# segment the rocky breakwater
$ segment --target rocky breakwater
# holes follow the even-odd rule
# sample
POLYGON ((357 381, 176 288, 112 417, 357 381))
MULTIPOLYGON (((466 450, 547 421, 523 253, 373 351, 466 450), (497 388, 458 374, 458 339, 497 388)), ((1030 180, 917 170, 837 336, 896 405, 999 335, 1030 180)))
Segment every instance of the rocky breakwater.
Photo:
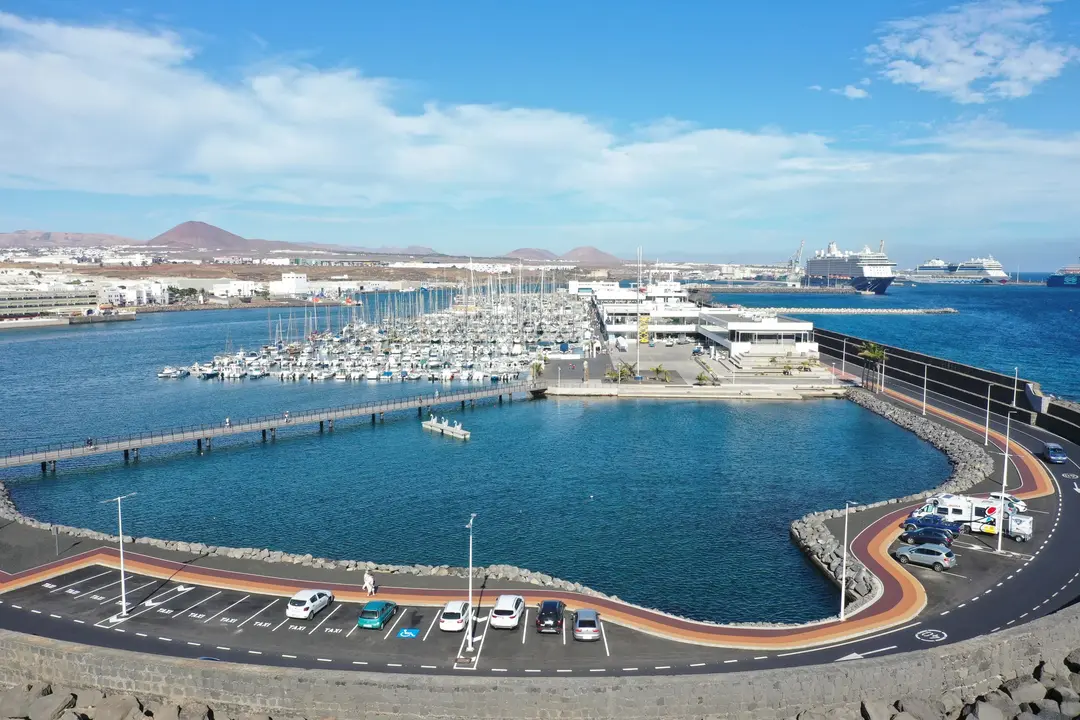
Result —
MULTIPOLYGON (((844 397, 908 430, 944 453, 952 466, 952 472, 948 479, 937 487, 915 494, 851 508, 851 512, 861 512, 885 506, 912 503, 938 492, 962 493, 988 477, 993 472, 993 462, 982 446, 932 420, 892 404, 863 389, 849 389, 844 397)), ((833 582, 840 586, 843 573, 843 552, 842 543, 825 524, 825 520, 842 516, 844 509, 831 509, 806 515, 791 524, 791 538, 833 582)), ((854 612, 876 598, 880 590, 881 583, 858 559, 848 556, 846 591, 852 603, 850 611, 854 612)))
POLYGON ((125 694, 106 694, 99 690, 57 686, 44 682, 18 685, 0 692, 0 718, 22 718, 30 720, 135 720, 143 718, 158 720, 227 720, 230 716, 242 720, 270 720, 269 716, 259 715, 217 713, 206 704, 182 699, 154 699, 125 694))

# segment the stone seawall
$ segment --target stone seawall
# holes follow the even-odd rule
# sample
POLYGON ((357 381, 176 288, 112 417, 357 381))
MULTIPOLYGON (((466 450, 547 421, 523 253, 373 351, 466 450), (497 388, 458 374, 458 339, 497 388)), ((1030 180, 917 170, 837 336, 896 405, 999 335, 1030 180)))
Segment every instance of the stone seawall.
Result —
MULTIPOLYGON (((865 390, 852 388, 844 395, 850 400, 904 428, 941 451, 947 456, 952 468, 951 476, 936 488, 903 497, 852 507, 851 512, 860 512, 883 506, 914 502, 938 492, 962 493, 988 477, 993 471, 993 460, 980 445, 934 421, 892 404, 865 390)), ((843 508, 807 514, 791 524, 792 539, 839 588, 842 575, 842 543, 825 524, 825 520, 843 515, 843 508)), ((857 560, 849 558, 847 576, 846 591, 851 602, 850 611, 854 613, 874 600, 880 592, 880 581, 857 560)))
MULTIPOLYGON (((961 715, 960 708, 981 698, 992 697, 999 686, 1014 687, 1034 671, 1047 686, 1035 695, 1053 695, 1052 687, 1072 685, 1071 669, 1079 669, 1073 649, 1080 645, 1080 609, 1074 606, 1054 615, 994 635, 994 643, 982 638, 882 658, 751 672, 662 676, 532 678, 528 677, 422 676, 282 668, 184 659, 87 646, 0 630, 0 683, 19 686, 29 682, 51 682, 53 687, 82 688, 137 696, 144 705, 172 705, 198 702, 211 707, 218 718, 257 714, 276 718, 505 718, 527 720, 546 718, 598 718, 683 720, 733 718, 761 720, 855 718, 895 718, 927 720, 961 715), (887 706, 895 700, 909 714, 901 717, 887 706), (880 709, 877 714, 867 714, 863 707, 880 709)), ((974 717, 1000 719, 1011 715, 986 712, 974 717)), ((826 662, 843 651, 819 657, 826 662)), ((1047 718, 1063 717, 1047 711, 1047 718)))

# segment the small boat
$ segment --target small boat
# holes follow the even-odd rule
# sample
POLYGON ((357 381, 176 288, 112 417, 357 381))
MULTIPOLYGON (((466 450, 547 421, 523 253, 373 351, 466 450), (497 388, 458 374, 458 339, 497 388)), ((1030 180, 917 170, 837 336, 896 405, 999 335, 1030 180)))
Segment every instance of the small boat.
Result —
POLYGON ((179 368, 170 366, 166 366, 162 371, 157 374, 157 378, 172 379, 179 379, 189 375, 189 371, 184 368, 179 368))

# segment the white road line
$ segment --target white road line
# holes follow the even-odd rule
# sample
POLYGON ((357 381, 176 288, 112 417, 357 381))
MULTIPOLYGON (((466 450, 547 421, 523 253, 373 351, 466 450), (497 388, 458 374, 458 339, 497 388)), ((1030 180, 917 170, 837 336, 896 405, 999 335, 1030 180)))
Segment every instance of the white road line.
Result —
POLYGON ((323 658, 316 658, 317 661, 323 662, 327 662, 328 663, 333 661, 331 659, 323 658))
POLYGON ((247 599, 250 595, 245 595, 244 597, 215 614, 203 622, 205 624, 216 618, 223 613, 247 599))
POLYGON ((491 672, 507 672, 507 670, 506 669, 498 668, 493 668, 492 667, 491 672))
POLYGON ((1022 619, 1028 615, 1029 613, 1026 612, 1020 616, 1019 617, 1018 619, 1022 619))
POLYGON ((606 656, 610 658, 610 653, 603 623, 604 622, 600 621, 600 628, 601 636, 603 640, 605 649, 606 656))
POLYGON ((56 588, 50 591, 50 594, 56 593, 66 589, 108 574, 113 570, 106 570, 106 571, 90 577, 69 584, 61 587, 56 588))
POLYGON ((173 615, 169 618, 170 620, 180 616, 185 615, 189 611, 201 604, 215 597, 222 593, 219 591, 199 601, 187 608, 173 615))
POLYGON ((332 616, 343 606, 340 604, 336 604, 332 610, 327 614, 323 618, 320 622, 309 631, 309 635, 311 635, 318 629, 332 616))
MULTIPOLYGON (((129 595, 134 593, 157 582, 157 580, 153 580, 133 589, 128 590, 125 592, 129 595)), ((120 599, 124 595, 118 595, 106 600, 99 603, 99 605, 105 605, 120 599)), ((120 584, 118 582, 114 584, 120 584)))
POLYGON ((526 642, 528 623, 529 610, 527 608, 525 612, 525 617, 523 625, 522 636, 522 644, 524 645, 526 642))
POLYGON ((272 632, 274 632, 291 619, 287 615, 286 617, 280 624, 273 628, 272 632))
POLYGON ((589 672, 604 672, 607 670, 600 668, 602 669, 590 669, 589 672))
POLYGON ((639 669, 636 667, 630 667, 626 668, 622 668, 622 670, 627 672, 632 671, 636 671, 639 669))
POLYGON ((556 672, 559 673, 570 673, 573 671, 570 669, 557 669, 556 672))
POLYGON ((113 628, 115 631, 123 633, 126 633, 126 630, 121 628, 113 628))
POLYGON ((670 669, 671 666, 666 665, 664 666, 654 666, 654 670, 659 670, 670 669))
POLYGON ((156 639, 167 642, 171 642, 172 640, 171 638, 163 637, 160 636, 156 639))
POLYGON ((147 637, 147 634, 145 633, 137 632, 136 635, 140 637, 147 637))
POLYGON ((220 646, 216 646, 216 649, 226 651, 231 651, 231 647, 220 646))
MULTIPOLYGON (((73 596, 75 600, 78 599, 112 586, 120 584, 120 580, 118 580, 88 591, 81 594, 73 596)), ((136 576, 130 575, 125 577, 125 582, 132 580, 136 576)))
POLYGON ((426 640, 432 629, 436 623, 439 617, 439 613, 436 612, 429 626, 422 639, 422 642, 426 640))
POLYGON ((706 663, 693 663, 695 664, 690 664, 689 667, 702 667, 706 665, 706 663))
POLYGON ((398 663, 387 663, 387 666, 390 667, 402 667, 402 664, 398 663))
POLYGON ((858 653, 864 656, 886 651, 896 649, 897 646, 893 645, 887 647, 869 651, 865 651, 858 653))
POLYGON ((998 627, 996 627, 989 632, 993 633, 998 632, 1001 628, 1000 626, 998 627))
POLYGON ((390 635, 393 631, 396 626, 400 621, 405 614, 406 608, 398 607, 397 616, 394 622, 384 636, 384 640, 388 639, 390 635))
POLYGON ((757 656, 752 659, 757 660, 761 660, 766 659, 769 657, 767 656, 757 656))
POLYGON ((50 617, 53 618, 57 619, 61 619, 61 616, 57 614, 54 614, 50 613, 50 617))
POLYGON ((246 651, 250 654, 256 655, 260 655, 263 653, 260 651, 250 650, 246 651))
POLYGON ((538 669, 537 669, 525 669, 524 672, 529 673, 538 673, 542 671, 538 669))
POLYGON ((85 624, 85 621, 79 619, 75 619, 72 621, 78 624, 85 624))
POLYGON ((962 608, 966 606, 966 603, 961 603, 963 604, 958 605, 957 608, 958 609, 962 608))
POLYGON ((346 634, 346 638, 350 637, 356 630, 358 627, 358 623, 353 623, 352 627, 348 633, 346 634))
POLYGON ((727 660, 723 661, 723 664, 730 664, 735 663, 738 661, 735 659, 729 659, 731 660, 727 660))
POLYGON ((826 650, 880 637, 912 628, 921 624, 921 620, 914 623, 873 635, 830 645, 810 649, 778 654, 777 657, 784 657, 808 653, 817 651, 826 650))
POLYGON ((1006 623, 1007 626, 1012 624, 1016 621, 1015 620, 1011 620, 1006 623))
POLYGON ((357 665, 366 665, 369 663, 365 661, 353 661, 352 664, 357 665))
POLYGON ((420 667, 423 669, 437 669, 437 666, 431 665, 421 665, 420 667))
POLYGON ((562 627, 562 640, 564 647, 566 644, 566 624, 567 623, 563 622, 562 627))
POLYGON ((275 598, 266 606, 236 626, 238 628, 242 627, 245 624, 266 610, 277 602, 279 598, 275 598))
POLYGON ((197 647, 202 645, 200 643, 191 641, 187 641, 187 645, 191 646, 195 646, 197 647))
POLYGON ((282 654, 281 657, 291 659, 296 659, 297 656, 289 654, 282 654))
POLYGON ((947 610, 940 613, 940 616, 944 616, 948 614, 951 611, 947 610))

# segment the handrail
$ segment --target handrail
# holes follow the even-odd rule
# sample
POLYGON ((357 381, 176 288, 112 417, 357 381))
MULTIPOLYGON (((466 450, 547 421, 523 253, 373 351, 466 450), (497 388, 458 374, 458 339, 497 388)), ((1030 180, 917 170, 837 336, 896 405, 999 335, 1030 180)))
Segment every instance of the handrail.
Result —
MULTIPOLYGON (((236 434, 257 429, 275 421, 285 425, 284 413, 269 415, 262 415, 230 423, 229 427, 219 424, 185 425, 163 430, 151 430, 120 436, 109 436, 95 440, 92 446, 74 442, 66 443, 54 443, 21 451, 6 451, 5 460, 24 459, 31 463, 36 456, 81 451, 79 455, 96 454, 107 451, 112 447, 129 446, 149 441, 153 444, 164 444, 190 438, 236 434)), ((444 395, 422 394, 387 400, 301 411, 288 417, 287 425, 296 425, 328 419, 332 416, 345 417, 373 412, 383 412, 426 405, 438 405, 464 400, 488 397, 515 391, 529 391, 548 387, 544 381, 522 381, 513 383, 493 385, 482 390, 459 390, 444 395)))

